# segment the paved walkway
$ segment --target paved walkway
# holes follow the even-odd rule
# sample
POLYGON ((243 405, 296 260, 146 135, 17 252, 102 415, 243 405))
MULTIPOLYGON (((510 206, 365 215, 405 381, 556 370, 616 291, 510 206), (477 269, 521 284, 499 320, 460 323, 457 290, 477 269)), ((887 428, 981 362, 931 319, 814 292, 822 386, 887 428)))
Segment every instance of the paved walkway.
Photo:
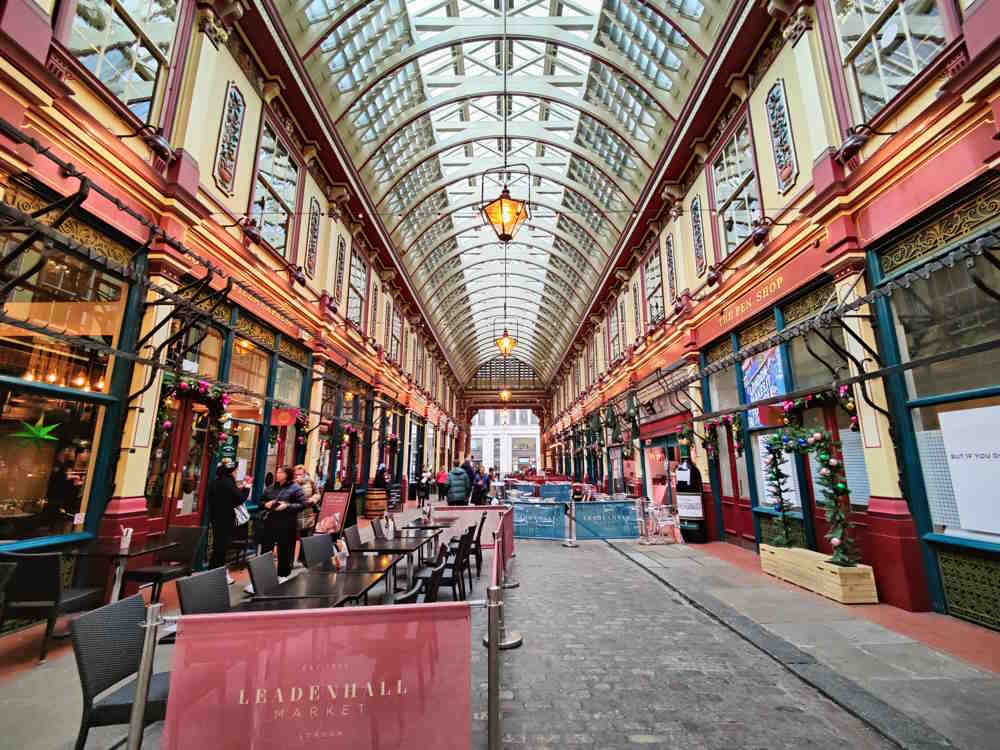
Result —
POLYGON ((518 541, 513 575, 522 586, 506 593, 508 625, 522 631, 526 645, 503 656, 504 681, 505 747, 680 748, 687 750, 749 748, 830 750, 890 748, 892 744, 728 628, 696 608, 604 543, 583 543, 572 551, 556 543, 518 541))

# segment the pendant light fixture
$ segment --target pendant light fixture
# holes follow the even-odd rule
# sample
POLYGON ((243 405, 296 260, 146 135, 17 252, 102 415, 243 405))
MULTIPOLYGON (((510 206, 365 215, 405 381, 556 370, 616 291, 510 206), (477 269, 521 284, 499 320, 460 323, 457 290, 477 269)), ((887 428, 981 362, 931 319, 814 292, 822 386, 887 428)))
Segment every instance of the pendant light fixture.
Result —
POLYGON ((511 242, 519 229, 530 217, 529 211, 530 193, 527 201, 517 199, 511 196, 508 184, 510 176, 508 161, 509 142, 508 137, 508 116, 509 112, 508 99, 507 74, 509 66, 509 52, 507 34, 507 7, 510 0, 503 0, 503 29, 502 44, 503 90, 502 106, 503 112, 503 152, 504 164, 502 172, 503 187, 500 196, 486 203, 484 196, 486 172, 484 173, 481 188, 481 209, 486 223, 490 225, 501 242, 511 242))
POLYGON ((507 308, 508 286, 508 265, 507 254, 508 246, 505 241, 504 246, 504 299, 503 316, 504 326, 502 335, 494 340, 501 357, 506 358, 512 353, 517 344, 517 340, 516 336, 511 336, 507 326, 507 308))

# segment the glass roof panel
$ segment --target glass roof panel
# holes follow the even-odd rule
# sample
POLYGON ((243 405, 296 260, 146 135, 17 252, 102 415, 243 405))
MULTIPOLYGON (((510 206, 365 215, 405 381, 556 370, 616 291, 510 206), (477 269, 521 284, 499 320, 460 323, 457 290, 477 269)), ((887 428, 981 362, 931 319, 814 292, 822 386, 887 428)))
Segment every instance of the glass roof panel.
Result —
POLYGON ((377 0, 354 5, 330 0, 306 0, 283 11, 290 36, 305 56, 305 66, 366 188, 373 208, 390 235, 423 309, 462 380, 470 379, 493 355, 487 343, 497 317, 503 317, 505 295, 517 304, 507 312, 522 327, 524 363, 543 382, 549 381, 606 272, 657 158, 706 59, 702 47, 719 27, 730 0, 706 6, 699 0, 377 0), (492 230, 482 224, 479 203, 494 199, 504 187, 531 205, 531 218, 507 249, 507 262, 492 230))

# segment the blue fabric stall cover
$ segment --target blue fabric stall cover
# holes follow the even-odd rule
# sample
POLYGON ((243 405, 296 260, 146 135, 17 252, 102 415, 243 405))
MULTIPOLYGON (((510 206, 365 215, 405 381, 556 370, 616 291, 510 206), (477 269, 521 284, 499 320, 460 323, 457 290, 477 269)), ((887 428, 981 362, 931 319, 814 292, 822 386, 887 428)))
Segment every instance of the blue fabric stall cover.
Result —
POLYGON ((535 490, 536 486, 534 483, 524 482, 519 482, 514 485, 513 489, 515 489, 519 491, 527 494, 531 496, 535 496, 536 492, 535 490))
POLYGON ((576 536, 577 540, 598 539, 633 539, 639 537, 639 525, 635 501, 612 501, 608 502, 589 502, 575 504, 576 536))
POLYGON ((539 486, 539 497, 543 499, 551 499, 559 501, 569 501, 571 498, 571 486, 568 482, 563 484, 544 484, 539 486))
POLYGON ((558 503, 514 502, 514 538, 531 539, 549 539, 562 540, 566 538, 566 518, 563 504, 558 503))

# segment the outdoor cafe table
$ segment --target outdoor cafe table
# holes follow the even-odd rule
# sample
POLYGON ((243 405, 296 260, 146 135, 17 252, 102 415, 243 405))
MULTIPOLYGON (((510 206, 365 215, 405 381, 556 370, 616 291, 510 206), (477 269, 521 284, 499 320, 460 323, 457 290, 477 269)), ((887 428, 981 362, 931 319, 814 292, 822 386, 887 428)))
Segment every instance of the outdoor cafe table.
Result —
POLYGON ((254 595, 254 601, 262 601, 300 599, 319 599, 333 602, 332 606, 339 606, 348 601, 359 599, 369 593, 372 588, 387 577, 387 571, 368 573, 342 574, 332 572, 326 573, 315 571, 308 574, 300 574, 282 583, 268 595, 254 595))
POLYGON ((330 608, 339 605, 337 599, 326 597, 300 597, 296 598, 285 598, 255 599, 243 602, 230 608, 229 612, 262 612, 273 611, 330 608))
POLYGON ((127 550, 123 550, 118 541, 102 541, 66 553, 72 556, 102 558, 110 560, 113 566, 113 582, 110 597, 110 603, 119 601, 125 568, 128 560, 174 548, 178 546, 177 542, 162 542, 148 541, 143 545, 131 545, 127 550))
POLYGON ((355 575, 386 572, 386 592, 395 592, 395 566, 404 557, 399 554, 369 555, 358 554, 349 556, 345 564, 339 568, 335 568, 333 562, 329 560, 309 568, 304 572, 299 574, 299 577, 316 575, 323 576, 333 573, 344 575, 355 575))
POLYGON ((407 555, 407 591, 413 586, 413 562, 412 557, 413 553, 418 551, 430 540, 436 540, 441 534, 441 529, 436 529, 425 532, 412 532, 408 535, 390 539, 376 539, 363 543, 356 548, 351 549, 351 553, 402 554, 407 555))

